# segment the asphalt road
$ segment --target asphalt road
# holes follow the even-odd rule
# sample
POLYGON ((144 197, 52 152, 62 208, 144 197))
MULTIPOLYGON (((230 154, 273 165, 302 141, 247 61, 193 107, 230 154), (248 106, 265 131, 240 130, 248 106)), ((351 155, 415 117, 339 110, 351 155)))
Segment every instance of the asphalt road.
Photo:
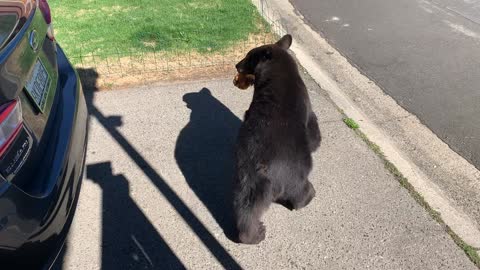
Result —
POLYGON ((309 77, 305 77, 312 101, 313 109, 317 114, 323 135, 322 147, 314 155, 314 168, 309 178, 317 191, 317 196, 308 207, 299 211, 289 211, 278 205, 273 205, 264 218, 267 229, 267 239, 259 245, 250 246, 233 243, 226 235, 232 228, 229 209, 226 207, 232 175, 232 153, 237 131, 243 114, 251 101, 252 90, 241 91, 233 87, 231 78, 140 87, 124 90, 99 92, 94 95, 87 89, 87 101, 90 113, 89 136, 85 177, 77 211, 66 246, 54 269, 72 270, 77 269, 261 269, 477 269, 450 237, 386 170, 381 160, 342 121, 342 117, 323 92, 309 77))
POLYGON ((340 1, 332 0, 319 1, 315 0, 290 0, 296 9, 303 15, 308 23, 324 37, 366 75, 378 84, 403 107, 415 115, 453 149, 480 169, 480 6, 480 0, 459 1, 455 0, 408 0, 400 1, 366 0, 361 1, 351 0, 340 1))

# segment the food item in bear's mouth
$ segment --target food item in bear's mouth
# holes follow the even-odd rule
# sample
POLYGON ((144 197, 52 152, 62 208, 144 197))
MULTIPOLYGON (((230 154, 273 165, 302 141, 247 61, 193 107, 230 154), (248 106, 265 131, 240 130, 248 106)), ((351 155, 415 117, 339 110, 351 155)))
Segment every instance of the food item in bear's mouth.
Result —
POLYGON ((248 88, 249 86, 253 85, 255 77, 253 74, 249 74, 239 73, 234 77, 233 84, 238 88, 243 90, 248 88))

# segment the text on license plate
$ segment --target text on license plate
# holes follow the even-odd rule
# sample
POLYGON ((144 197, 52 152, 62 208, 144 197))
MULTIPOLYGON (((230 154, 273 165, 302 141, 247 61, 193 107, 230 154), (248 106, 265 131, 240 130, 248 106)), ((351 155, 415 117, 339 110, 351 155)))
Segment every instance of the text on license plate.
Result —
POLYGON ((50 85, 50 78, 43 63, 42 63, 39 58, 36 62, 30 78, 25 86, 26 89, 29 95, 33 100, 40 111, 43 112, 45 108, 48 94, 48 90, 50 85))

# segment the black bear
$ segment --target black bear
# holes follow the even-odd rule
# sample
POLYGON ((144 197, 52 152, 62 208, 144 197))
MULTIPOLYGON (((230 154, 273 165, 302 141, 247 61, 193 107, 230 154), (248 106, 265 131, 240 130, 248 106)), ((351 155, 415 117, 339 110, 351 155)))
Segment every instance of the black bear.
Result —
POLYGON ((257 244, 265 239, 265 227, 261 221, 261 217, 272 202, 278 203, 291 210, 303 208, 315 197, 315 189, 307 179, 312 167, 312 160, 311 153, 319 147, 321 138, 316 116, 312 110, 307 90, 298 70, 295 60, 287 51, 292 43, 291 35, 286 35, 274 44, 266 45, 252 49, 236 66, 237 71, 244 76, 235 76, 234 85, 242 85, 238 78, 250 78, 254 86, 253 99, 249 108, 245 113, 244 120, 239 131, 236 148, 236 173, 234 181, 234 191, 233 204, 239 242, 247 244, 257 244))

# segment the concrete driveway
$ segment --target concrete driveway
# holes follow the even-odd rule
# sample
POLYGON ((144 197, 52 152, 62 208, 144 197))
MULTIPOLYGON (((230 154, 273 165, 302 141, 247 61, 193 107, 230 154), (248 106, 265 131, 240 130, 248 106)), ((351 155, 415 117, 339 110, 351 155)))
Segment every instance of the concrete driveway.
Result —
POLYGON ((315 166, 310 178, 317 191, 317 196, 306 209, 292 212, 278 205, 273 205, 265 217, 268 238, 258 246, 237 245, 226 237, 232 226, 227 204, 232 170, 232 152, 238 127, 251 99, 252 90, 240 91, 232 86, 231 78, 140 87, 133 89, 91 93, 92 88, 86 90, 90 109, 89 142, 85 178, 76 215, 68 240, 55 268, 64 269, 304 269, 476 269, 441 226, 429 216, 384 168, 382 161, 349 129, 343 124, 341 116, 318 86, 306 77, 314 109, 319 117, 323 138, 322 147, 314 154, 315 166))

